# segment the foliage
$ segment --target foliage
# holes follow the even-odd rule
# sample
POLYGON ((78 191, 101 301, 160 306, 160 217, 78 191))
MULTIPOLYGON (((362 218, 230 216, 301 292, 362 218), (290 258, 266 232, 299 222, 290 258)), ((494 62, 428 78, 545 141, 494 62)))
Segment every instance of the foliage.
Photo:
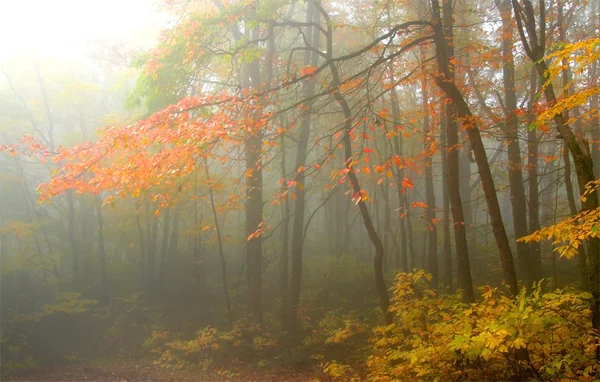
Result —
MULTIPOLYGON (((583 245, 586 240, 600 237, 600 208, 591 211, 586 210, 574 215, 570 216, 555 224, 538 230, 527 236, 517 239, 528 243, 534 241, 539 242, 545 239, 552 240, 554 251, 569 259, 574 257, 578 252, 578 248, 583 245)), ((587 185, 581 200, 584 200, 591 193, 596 191, 600 184, 600 180, 587 185)))
POLYGON ((154 331, 144 343, 144 347, 152 354, 156 356, 155 364, 167 367, 180 368, 194 366, 205 368, 215 364, 222 365, 226 362, 245 360, 246 362, 253 361, 259 363, 276 355, 278 348, 278 344, 273 334, 252 325, 248 325, 243 321, 237 321, 230 330, 219 331, 214 327, 208 326, 198 330, 193 338, 188 339, 178 338, 168 331, 154 331))
MULTIPOLYGON (((371 341, 372 348, 366 362, 369 380, 505 380, 517 378, 531 378, 544 380, 566 378, 590 379, 600 371, 593 361, 594 342, 597 336, 592 330, 590 322, 589 293, 561 290, 543 293, 543 283, 537 284, 531 293, 521 292, 514 300, 504 296, 496 288, 482 287, 482 301, 469 305, 461 303, 458 295, 439 297, 429 286, 430 276, 421 271, 409 274, 399 273, 393 288, 393 302, 391 309, 398 315, 394 325, 375 327, 371 341)), ((342 369, 338 366, 327 365, 326 369, 334 378, 342 369)))
MULTIPOLYGON (((562 71, 566 69, 564 65, 564 59, 570 65, 574 65, 573 71, 574 75, 579 76, 586 72, 593 65, 600 59, 600 38, 594 37, 571 43, 567 43, 559 44, 557 49, 545 57, 550 61, 548 68, 546 87, 554 79, 560 78, 562 71)), ((566 83, 563 90, 565 94, 562 98, 558 99, 556 103, 540 113, 537 118, 537 123, 540 124, 552 120, 555 114, 559 114, 567 112, 575 108, 586 105, 591 97, 596 96, 600 93, 600 87, 597 83, 587 88, 570 91, 574 84, 573 80, 566 83)), ((600 117, 599 110, 594 109, 590 109, 580 116, 581 121, 588 121, 600 117)))

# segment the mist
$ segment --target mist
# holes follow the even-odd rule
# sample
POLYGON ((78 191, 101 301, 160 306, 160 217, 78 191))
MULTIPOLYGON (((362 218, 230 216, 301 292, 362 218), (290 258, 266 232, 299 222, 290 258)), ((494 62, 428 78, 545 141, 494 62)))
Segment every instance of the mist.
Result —
POLYGON ((600 2, 505 0, 442 2, 421 0, 388 2, 143 0, 91 2, 62 0, 3 3, 0 25, 0 332, 1 379, 13 381, 256 381, 507 380, 591 379, 600 376, 600 237, 597 193, 600 156, 599 74, 600 70, 600 2))

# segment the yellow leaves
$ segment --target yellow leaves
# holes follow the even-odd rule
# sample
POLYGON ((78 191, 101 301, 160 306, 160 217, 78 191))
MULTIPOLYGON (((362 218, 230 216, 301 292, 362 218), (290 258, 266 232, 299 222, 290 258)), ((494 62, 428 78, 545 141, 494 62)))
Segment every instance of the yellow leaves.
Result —
MULTIPOLYGON (((562 44, 553 52, 544 57, 549 63, 547 73, 547 80, 544 86, 549 86, 553 80, 560 77, 564 68, 563 60, 567 60, 572 65, 571 69, 577 75, 584 73, 593 63, 600 59, 600 38, 596 37, 572 43, 562 44)), ((545 110, 539 114, 534 126, 542 125, 546 122, 553 119, 557 114, 562 114, 581 105, 586 105, 589 98, 600 93, 600 87, 592 83, 591 87, 577 89, 573 92, 569 92, 568 90, 576 87, 574 83, 570 81, 563 90, 567 95, 559 99, 545 110)), ((588 120, 598 115, 598 110, 592 110, 581 115, 581 120, 588 120)))
POLYGON ((369 380, 445 380, 454 379, 475 380, 507 380, 512 376, 505 368, 506 362, 525 365, 517 350, 526 348, 529 358, 527 365, 539 371, 542 379, 552 379, 545 371, 544 366, 556 362, 552 369, 555 374, 562 373, 576 379, 584 374, 594 353, 594 340, 589 319, 589 293, 559 291, 544 294, 541 283, 535 286, 531 294, 524 291, 514 299, 501 295, 497 288, 486 286, 481 289, 482 301, 468 305, 461 304, 458 295, 439 297, 429 289, 427 274, 420 270, 410 274, 399 273, 392 288, 393 295, 391 309, 398 318, 393 325, 377 327, 373 332, 375 337, 371 340, 373 350, 367 362, 369 369, 369 380))
POLYGON ((592 211, 583 211, 576 215, 569 217, 554 225, 543 228, 527 236, 517 239, 520 241, 528 243, 534 241, 540 241, 546 239, 551 240, 554 246, 554 250, 562 256, 568 259, 572 258, 578 253, 578 249, 584 241, 590 238, 596 238, 600 237, 600 208, 592 211))
POLYGON ((517 338, 512 342, 511 347, 512 347, 516 349, 525 348, 528 346, 523 338, 517 338))

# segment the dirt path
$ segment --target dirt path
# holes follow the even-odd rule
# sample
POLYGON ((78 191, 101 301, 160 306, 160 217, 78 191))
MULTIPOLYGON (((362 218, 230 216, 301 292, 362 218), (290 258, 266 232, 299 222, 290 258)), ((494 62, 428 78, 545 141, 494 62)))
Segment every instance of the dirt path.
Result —
POLYGON ((314 381, 318 380, 314 374, 294 372, 279 371, 275 374, 264 371, 245 370, 225 371, 177 370, 170 370, 150 365, 144 365, 132 363, 114 364, 103 366, 74 365, 42 368, 13 377, 2 378, 3 381, 102 381, 121 382, 157 382, 202 381, 219 382, 223 381, 287 382, 314 381))

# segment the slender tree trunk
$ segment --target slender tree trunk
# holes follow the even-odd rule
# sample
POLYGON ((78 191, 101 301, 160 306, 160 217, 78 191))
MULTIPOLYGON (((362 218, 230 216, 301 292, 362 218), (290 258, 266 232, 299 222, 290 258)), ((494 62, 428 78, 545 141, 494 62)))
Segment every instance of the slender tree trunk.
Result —
POLYGON ((223 248, 222 237, 214 197, 213 186, 211 182, 208 168, 208 164, 205 160, 204 166, 206 179, 208 184, 209 195, 216 232, 218 245, 220 262, 221 262, 221 273, 223 288, 227 311, 229 325, 232 326, 234 320, 230 302, 229 291, 227 281, 227 268, 225 256, 223 248))
MULTIPOLYGON (((403 216, 406 212, 403 194, 402 191, 403 169, 397 168, 395 172, 396 180, 396 186, 398 201, 398 222, 400 237, 400 244, 398 248, 398 254, 396 257, 396 267, 406 272, 409 272, 408 261, 408 256, 407 237, 404 216, 403 216)), ((399 124, 400 118, 400 114, 398 102, 398 97, 395 88, 392 88, 390 93, 391 95, 391 100, 392 118, 394 122, 394 131, 399 124)), ((401 156, 402 150, 402 142, 400 141, 399 134, 394 134, 394 148, 396 152, 396 155, 401 156)), ((392 73, 392 78, 391 82, 394 82, 392 73)))
MULTIPOLYGON (((536 130, 532 129, 528 129, 527 138, 528 136, 528 186, 529 202, 528 206, 529 226, 530 234, 540 229, 539 207, 540 209, 538 183, 538 138, 536 130)), ((527 117, 528 125, 531 125, 535 120, 535 116, 533 112, 533 104, 535 99, 535 95, 537 91, 537 76, 534 68, 532 68, 530 78, 530 86, 527 117)), ((530 242, 530 251, 533 261, 541 264, 541 244, 538 242, 530 242)))
MULTIPOLYGON (((526 53, 534 64, 543 87, 543 91, 548 105, 554 105, 557 101, 553 86, 549 78, 547 64, 544 58, 545 54, 546 34, 545 2, 540 2, 539 20, 536 21, 533 6, 529 0, 522 0, 523 6, 519 0, 512 0, 513 7, 515 14, 519 33, 526 53)), ((556 113, 553 118, 560 136, 565 142, 572 156, 577 177, 580 193, 585 192, 587 184, 595 180, 592 157, 586 142, 582 137, 577 137, 569 125, 565 115, 556 113)), ((588 241, 589 278, 590 290, 593 298, 592 315, 592 327, 600 332, 600 239, 591 237, 588 241)), ((594 211, 599 207, 597 191, 588 194, 582 204, 582 211, 594 211)), ((596 358, 600 363, 600 341, 596 347, 596 358)))
POLYGON ((95 200, 97 219, 98 245, 98 256, 100 260, 101 264, 101 304, 106 305, 110 300, 110 293, 108 281, 107 270, 107 263, 105 247, 104 230, 104 221, 102 209, 102 200, 99 195, 96 195, 95 200))
MULTIPOLYGON (((451 100, 455 108, 457 116, 470 125, 466 130, 480 175, 495 238, 500 253, 500 257, 504 272, 505 281, 514 295, 518 294, 518 289, 511 249, 502 219, 495 186, 477 123, 460 91, 452 79, 452 71, 450 65, 452 56, 448 56, 448 42, 443 30, 440 15, 439 1, 432 0, 432 7, 435 19, 433 24, 438 66, 443 76, 436 76, 436 82, 451 100)), ((450 1, 444 1, 444 17, 447 25, 451 25, 451 5, 450 1)), ((458 142, 453 142, 452 134, 448 132, 448 143, 451 148, 458 142)))
POLYGON ((69 244, 71 248, 72 262, 73 285, 75 290, 80 290, 82 286, 81 273, 81 262, 79 250, 75 232, 76 228, 75 210, 73 192, 70 190, 66 192, 68 215, 68 232, 69 244))
MULTIPOLYGON (((471 274, 467 240, 463 207, 460 191, 459 161, 458 158, 458 126, 453 105, 449 103, 446 106, 445 119, 446 117, 446 134, 448 149, 447 157, 448 169, 448 190, 452 214, 456 246, 457 262, 458 284, 461 290, 463 302, 474 302, 474 295, 471 274)), ((436 51, 438 56, 439 66, 445 66, 447 81, 451 80, 451 72, 449 68, 450 62, 447 58, 447 50, 451 48, 446 43, 446 38, 450 39, 450 36, 444 36, 439 4, 438 0, 432 0, 432 5, 433 15, 439 25, 437 29, 436 51), (440 57, 446 59, 440 62, 440 57)))
MULTIPOLYGON (((506 122, 504 130, 508 144, 507 152, 508 156, 508 168, 514 232, 517 239, 528 235, 527 222, 527 209, 525 192, 521 168, 521 152, 518 134, 518 118, 516 114, 517 104, 513 47, 512 30, 513 26, 510 0, 502 0, 498 5, 498 9, 502 18, 502 41, 503 63, 503 74, 506 122)), ((524 273, 524 278, 528 284, 539 281, 541 277, 541 263, 532 258, 529 246, 526 242, 516 241, 517 257, 524 273)))
MULTIPOLYGON (((288 192, 287 183, 284 181, 282 185, 282 190, 283 200, 281 204, 281 213, 283 221, 282 226, 282 250, 280 258, 279 270, 280 284, 281 312, 282 328, 289 328, 289 306, 288 283, 289 261, 289 233, 290 211, 290 204, 288 192)), ((287 152, 286 148, 285 135, 281 134, 281 169, 282 179, 286 176, 287 172, 286 159, 287 152)), ((331 237, 330 243, 333 242, 333 237, 331 237)))
MULTIPOLYGON (((298 329, 297 316, 297 312, 299 305, 301 292, 302 272, 302 262, 304 217, 306 208, 305 197, 305 173, 304 169, 305 165, 310 134, 311 117, 312 113, 310 111, 312 105, 308 102, 305 106, 305 113, 301 122, 300 134, 297 147, 296 168, 295 180, 296 182, 296 197, 294 209, 292 241, 291 260, 290 303, 290 327, 293 331, 298 329)), ((319 49, 319 36, 318 29, 313 26, 307 26, 305 32, 307 41, 309 41, 314 49, 319 49)), ((303 95, 305 99, 311 99, 314 94, 316 86, 316 79, 312 78, 304 82, 303 89, 303 95)), ((308 1, 306 17, 307 23, 314 23, 318 24, 320 19, 319 15, 314 9, 314 1, 308 1)), ((305 67, 309 65, 315 67, 318 65, 318 55, 314 52, 310 52, 306 49, 303 60, 305 67)))
POLYGON ((158 272, 158 276, 157 281, 159 289, 162 291, 164 287, 164 280, 166 273, 166 266, 168 254, 169 246, 170 227, 171 217, 170 219, 171 212, 171 208, 167 208, 163 216, 163 228, 161 244, 160 256, 160 260, 158 272))
POLYGON ((452 256, 450 225, 450 212, 449 185, 448 149, 446 133, 449 121, 448 116, 452 111, 448 112, 446 109, 446 115, 442 115, 441 118, 442 124, 440 134, 441 148, 440 152, 442 172, 443 216, 442 228, 443 232, 444 266, 444 286, 449 294, 453 292, 453 279, 452 256))
MULTIPOLYGON (((565 143, 563 146, 563 158, 565 163, 564 168, 564 178, 567 198, 571 215, 577 215, 577 209, 574 194, 572 179, 571 163, 568 148, 565 143)), ((585 246, 582 245, 577 248, 578 252, 578 257, 581 285, 584 290, 589 289, 589 282, 587 270, 587 256, 585 246)), ((562 58, 562 81, 564 96, 567 96, 569 92, 573 91, 573 86, 571 80, 570 65, 567 58, 562 58)), ((558 0, 558 16, 559 38, 561 43, 567 43, 565 29, 567 28, 564 17, 563 0, 558 0)), ((573 111, 573 115, 576 120, 576 130, 581 131, 581 128, 577 129, 577 124, 581 124, 579 109, 577 106, 573 111)), ((565 111, 565 118, 569 120, 569 111, 565 111)))
POLYGON ((146 261, 147 257, 146 244, 144 237, 143 229, 141 223, 140 215, 141 205, 136 201, 136 226, 137 226, 140 245, 140 258, 139 262, 140 270, 140 291, 144 288, 146 282, 147 276, 147 272, 146 261))
MULTIPOLYGON (((425 167, 425 177, 426 199, 425 222, 427 238, 427 266, 428 270, 432 275, 432 285, 434 289, 438 289, 438 283, 439 277, 438 272, 437 249, 437 229, 435 220, 436 216, 435 211, 435 197, 433 179, 432 158, 434 153, 430 150, 435 140, 435 136, 429 120, 429 96, 427 82, 423 74, 421 78, 421 82, 423 106, 423 123, 425 135, 424 147, 424 151, 429 153, 426 160, 425 167)), ((424 3, 420 2, 421 6, 424 3)))
MULTIPOLYGON (((353 167, 352 143, 350 135, 353 126, 351 109, 346 99, 339 91, 334 91, 333 96, 342 108, 344 118, 343 131, 343 145, 345 165, 348 170, 347 175, 352 190, 355 196, 358 200, 359 211, 370 240, 374 246, 375 252, 373 263, 376 287, 385 321, 388 325, 393 323, 393 316, 389 309, 389 297, 383 273, 383 264, 384 250, 383 245, 374 227, 367 207, 361 196, 362 192, 360 184, 353 167)), ((328 14, 322 9, 320 5, 316 4, 315 5, 325 19, 325 24, 327 27, 327 44, 326 55, 332 76, 332 88, 339 89, 341 82, 337 67, 333 60, 333 28, 328 14)))

